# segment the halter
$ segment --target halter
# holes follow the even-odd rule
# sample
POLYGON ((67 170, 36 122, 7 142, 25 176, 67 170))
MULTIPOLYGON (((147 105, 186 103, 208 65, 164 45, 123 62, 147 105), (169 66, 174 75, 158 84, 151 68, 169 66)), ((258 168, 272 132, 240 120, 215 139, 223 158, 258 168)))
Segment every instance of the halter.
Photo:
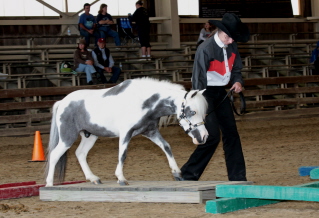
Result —
POLYGON ((186 98, 189 92, 186 92, 186 93, 183 100, 181 108, 181 112, 178 118, 179 124, 181 126, 180 122, 183 118, 189 125, 189 128, 186 130, 185 131, 186 135, 187 134, 194 129, 201 125, 203 125, 206 123, 203 121, 193 125, 187 118, 185 112, 185 108, 186 98))

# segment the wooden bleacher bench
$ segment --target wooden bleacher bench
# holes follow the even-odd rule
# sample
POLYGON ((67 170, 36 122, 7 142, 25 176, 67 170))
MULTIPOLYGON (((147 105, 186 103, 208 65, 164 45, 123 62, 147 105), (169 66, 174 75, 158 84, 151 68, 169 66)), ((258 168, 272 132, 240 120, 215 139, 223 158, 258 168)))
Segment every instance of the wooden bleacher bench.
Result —
POLYGON ((149 69, 131 70, 122 70, 122 71, 124 74, 124 80, 129 79, 131 79, 141 77, 152 77, 160 79, 164 79, 171 78, 172 81, 176 81, 176 74, 177 70, 174 68, 171 69, 169 68, 165 69, 149 69))
MULTIPOLYGON (((59 81, 63 80, 67 80, 71 81, 73 86, 76 86, 76 77, 77 75, 70 73, 34 73, 30 74, 21 74, 5 75, 5 76, 0 74, 0 84, 1 82, 8 83, 6 82, 11 82, 16 83, 18 88, 26 88, 26 85, 28 81, 42 80, 59 80, 59 81), (1 79, 1 77, 6 77, 6 79, 1 79)), ((5 83, 5 88, 7 86, 5 83)))

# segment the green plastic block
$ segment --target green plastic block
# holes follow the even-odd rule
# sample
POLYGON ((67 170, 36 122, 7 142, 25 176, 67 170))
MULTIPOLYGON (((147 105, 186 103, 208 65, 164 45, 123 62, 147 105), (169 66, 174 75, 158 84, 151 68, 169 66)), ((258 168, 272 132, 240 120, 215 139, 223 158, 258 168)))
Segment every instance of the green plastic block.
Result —
POLYGON ((273 186, 269 186, 247 185, 216 185, 216 197, 241 198, 255 198, 262 199, 283 200, 287 200, 308 201, 319 201, 319 188, 299 187, 273 186))
POLYGON ((205 209, 207 213, 219 214, 224 213, 231 212, 244 209, 248 209, 248 208, 261 206, 281 202, 279 201, 273 200, 257 199, 237 198, 221 198, 214 200, 208 201, 207 200, 205 209))
POLYGON ((310 171, 310 178, 313 179, 319 179, 319 168, 315 169, 314 169, 310 171))

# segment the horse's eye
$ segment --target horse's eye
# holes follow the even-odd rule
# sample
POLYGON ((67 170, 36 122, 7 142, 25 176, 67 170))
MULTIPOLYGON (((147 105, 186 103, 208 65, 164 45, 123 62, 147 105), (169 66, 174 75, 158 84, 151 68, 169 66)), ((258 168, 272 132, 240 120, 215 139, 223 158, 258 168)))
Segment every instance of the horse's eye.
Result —
POLYGON ((191 115, 193 116, 197 113, 195 111, 191 111, 191 115))

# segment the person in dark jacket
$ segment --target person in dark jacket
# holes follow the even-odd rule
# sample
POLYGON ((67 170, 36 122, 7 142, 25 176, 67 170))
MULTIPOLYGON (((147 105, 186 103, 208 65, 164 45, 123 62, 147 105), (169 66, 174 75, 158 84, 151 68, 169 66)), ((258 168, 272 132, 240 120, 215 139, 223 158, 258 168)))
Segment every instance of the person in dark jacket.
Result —
POLYGON ((186 163, 181 168, 183 179, 198 181, 214 153, 220 141, 220 130, 221 132, 228 176, 229 181, 246 181, 246 171, 245 162, 240 139, 237 129, 235 119, 229 99, 223 100, 226 95, 225 86, 231 83, 231 89, 238 93, 243 90, 243 81, 241 73, 242 63, 235 41, 242 42, 248 42, 250 35, 248 28, 235 14, 227 13, 223 16, 222 21, 213 20, 208 21, 217 27, 213 36, 212 36, 199 45, 195 55, 192 78, 192 88, 200 90, 206 89, 203 94, 208 102, 208 113, 205 125, 208 132, 209 136, 205 144, 199 145, 197 147, 186 163))
POLYGON ((108 83, 116 83, 119 78, 121 71, 120 67, 115 67, 114 65, 114 61, 111 54, 109 49, 105 47, 106 43, 104 38, 100 38, 99 40, 98 38, 98 47, 93 50, 92 52, 92 56, 94 60, 94 64, 97 74, 97 80, 103 84, 108 83), (112 74, 112 75, 108 82, 104 74, 105 70, 108 73, 112 74))
POLYGON ((142 60, 151 58, 151 54, 150 35, 150 24, 149 17, 147 9, 143 7, 143 2, 141 1, 137 1, 136 4, 136 10, 133 15, 128 17, 132 20, 136 22, 137 29, 139 40, 141 46, 142 60))
POLYGON ((116 31, 112 30, 111 25, 115 23, 114 22, 112 16, 108 13, 107 12, 107 7, 109 7, 105 4, 101 4, 100 7, 100 11, 99 9, 97 17, 96 19, 97 27, 100 33, 101 38, 106 38, 106 36, 110 36, 114 38, 114 41, 116 46, 120 46, 121 44, 120 40, 119 35, 116 31))

